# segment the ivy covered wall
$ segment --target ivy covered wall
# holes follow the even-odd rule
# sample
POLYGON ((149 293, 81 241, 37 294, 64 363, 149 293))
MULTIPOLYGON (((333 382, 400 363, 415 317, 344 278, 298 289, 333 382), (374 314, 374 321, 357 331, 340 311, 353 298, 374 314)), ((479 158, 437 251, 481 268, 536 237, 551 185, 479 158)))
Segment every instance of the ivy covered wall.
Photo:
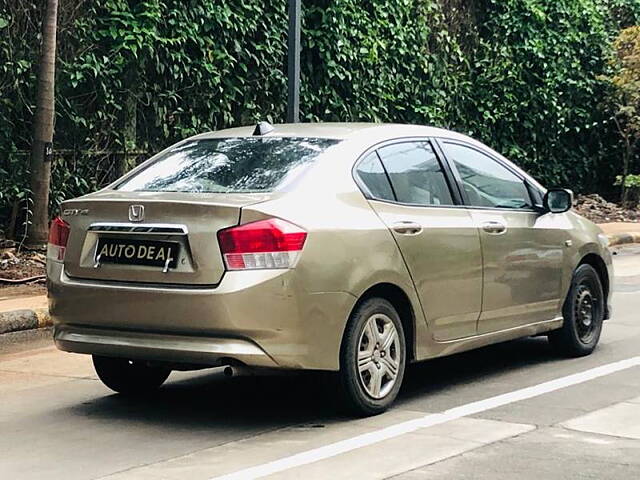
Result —
MULTIPOLYGON (((602 101, 605 87, 598 77, 606 72, 611 40, 620 27, 635 23, 640 13, 639 0, 303 0, 302 121, 371 121, 431 124, 472 134, 509 157, 549 185, 564 185, 579 191, 609 191, 620 166, 618 140, 602 101)), ((207 130, 252 123, 260 119, 284 121, 286 96, 286 0, 230 2, 223 0, 61 0, 57 85, 56 160, 54 167, 52 208, 64 197, 80 194, 113 179, 127 164, 127 157, 112 152, 154 152, 186 136, 207 130)), ((27 159, 21 152, 29 149, 42 0, 0 0, 0 225, 25 192, 27 159)))

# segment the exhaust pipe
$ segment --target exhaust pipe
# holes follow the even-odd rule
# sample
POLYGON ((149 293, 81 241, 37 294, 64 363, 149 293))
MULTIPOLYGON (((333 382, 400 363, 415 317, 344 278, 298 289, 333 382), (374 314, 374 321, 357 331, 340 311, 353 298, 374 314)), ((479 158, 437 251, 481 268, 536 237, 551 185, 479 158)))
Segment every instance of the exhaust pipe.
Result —
POLYGON ((241 364, 233 364, 224 366, 223 373, 225 377, 229 377, 250 376, 254 377, 263 376, 288 376, 297 374, 297 372, 293 371, 278 369, 251 367, 241 364))
POLYGON ((250 376, 255 374, 254 370, 244 366, 233 365, 229 365, 224 367, 223 374, 227 377, 250 376))

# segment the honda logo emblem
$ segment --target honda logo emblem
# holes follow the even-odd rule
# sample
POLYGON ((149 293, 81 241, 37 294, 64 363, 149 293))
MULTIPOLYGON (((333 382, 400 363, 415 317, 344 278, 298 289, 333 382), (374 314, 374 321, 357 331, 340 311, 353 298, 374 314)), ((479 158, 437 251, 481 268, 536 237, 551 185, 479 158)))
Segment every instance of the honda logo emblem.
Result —
POLYGON ((129 208, 129 220, 132 222, 140 222, 144 220, 144 206, 142 205, 130 205, 129 208))

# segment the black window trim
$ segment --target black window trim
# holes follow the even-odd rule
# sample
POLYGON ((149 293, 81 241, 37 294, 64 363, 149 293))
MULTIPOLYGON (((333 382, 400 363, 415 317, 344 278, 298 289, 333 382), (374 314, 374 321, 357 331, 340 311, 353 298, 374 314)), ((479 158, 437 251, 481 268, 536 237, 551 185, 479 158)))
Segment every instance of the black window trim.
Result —
MULTIPOLYGON (((373 153, 378 160, 379 163, 382 168, 389 185, 391 191, 394 199, 396 202, 398 197, 393 184, 391 181, 391 178, 387 169, 382 160, 382 158, 379 153, 379 149, 375 149, 373 153)), ((374 197, 373 193, 371 197, 374 197)))
POLYGON ((508 164, 488 151, 477 146, 459 139, 444 137, 439 137, 434 139, 447 163, 450 167, 463 200, 464 207, 468 209, 479 210, 502 211, 532 213, 540 213, 531 193, 531 189, 535 188, 522 173, 514 169, 508 164), (486 156, 497 163, 502 166, 522 181, 529 197, 532 207, 528 208, 514 208, 498 207, 476 206, 471 204, 463 187, 463 182, 458 170, 453 161, 447 154, 442 145, 445 143, 454 144, 468 148, 486 156))
POLYGON ((457 181, 453 176, 452 171, 447 160, 442 153, 440 147, 433 137, 399 137, 394 139, 382 141, 370 147, 361 154, 354 163, 352 169, 352 177, 363 194, 368 200, 402 206, 426 208, 466 208, 460 193, 460 187, 457 181), (454 204, 452 205, 430 205, 406 203, 397 201, 397 197, 385 166, 378 152, 379 149, 391 145, 411 142, 425 142, 430 144, 441 167, 454 204), (396 200, 383 199, 375 197, 358 174, 357 168, 373 151, 380 162, 391 187, 392 192, 396 200))

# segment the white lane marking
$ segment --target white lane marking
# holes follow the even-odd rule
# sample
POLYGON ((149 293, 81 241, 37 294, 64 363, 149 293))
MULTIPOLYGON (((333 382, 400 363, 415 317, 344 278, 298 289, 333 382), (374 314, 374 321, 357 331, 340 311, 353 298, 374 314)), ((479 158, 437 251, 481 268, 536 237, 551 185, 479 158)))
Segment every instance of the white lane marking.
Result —
POLYGON ((532 386, 449 409, 441 413, 430 414, 420 418, 404 422, 286 457, 270 462, 241 470, 230 474, 214 477, 209 480, 244 480, 262 478, 269 475, 336 456, 357 449, 421 429, 426 428, 516 402, 532 398, 564 388, 582 383, 640 365, 640 355, 631 358, 597 367, 581 372, 532 386))

